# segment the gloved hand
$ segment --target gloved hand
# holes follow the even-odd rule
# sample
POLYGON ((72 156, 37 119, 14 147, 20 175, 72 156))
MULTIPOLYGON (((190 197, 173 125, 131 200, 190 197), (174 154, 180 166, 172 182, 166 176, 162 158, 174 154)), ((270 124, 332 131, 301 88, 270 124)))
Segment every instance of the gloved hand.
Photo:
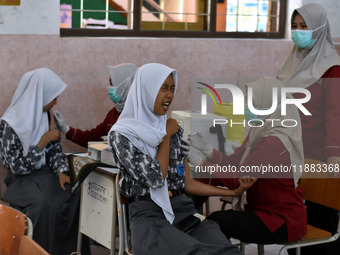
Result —
POLYGON ((189 144, 190 144, 189 140, 182 138, 182 145, 181 143, 182 152, 187 158, 190 163, 195 166, 200 166, 203 164, 204 160, 197 152, 195 152, 189 144))
POLYGON ((63 117, 61 113, 57 111, 54 111, 53 113, 55 120, 56 125, 58 130, 64 134, 65 134, 69 131, 70 127, 69 126, 65 124, 63 117))
POLYGON ((190 146, 191 146, 201 151, 203 155, 207 158, 210 158, 213 152, 213 147, 205 141, 201 135, 197 130, 189 135, 190 146))

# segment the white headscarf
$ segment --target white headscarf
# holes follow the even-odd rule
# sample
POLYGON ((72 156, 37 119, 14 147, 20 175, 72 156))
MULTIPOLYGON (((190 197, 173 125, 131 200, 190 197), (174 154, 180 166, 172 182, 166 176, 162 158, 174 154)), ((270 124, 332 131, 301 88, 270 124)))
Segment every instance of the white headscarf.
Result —
MULTIPOLYGON (((241 164, 245 160, 253 146, 263 137, 274 136, 278 137, 288 151, 290 155, 291 164, 297 166, 303 165, 304 161, 301 124, 298 108, 294 105, 289 104, 287 107, 287 111, 285 116, 281 115, 281 107, 278 107, 271 115, 266 118, 271 119, 276 119, 273 123, 270 121, 264 121, 264 125, 261 127, 252 128, 249 134, 249 140, 246 146, 246 150, 241 160, 241 164), (285 119, 293 119, 297 121, 298 125, 295 127, 285 127, 280 124, 285 119)), ((281 98, 280 92, 282 87, 284 86, 282 82, 274 78, 266 77, 253 82, 247 83, 246 86, 253 88, 253 104, 256 109, 269 109, 272 104, 272 88, 278 88, 278 98, 281 98)), ((293 176, 295 187, 298 187, 298 181, 302 174, 298 172, 293 172, 293 176)))
MULTIPOLYGON (((164 82, 170 74, 172 74, 175 86, 177 87, 177 71, 161 64, 153 63, 152 63, 141 66, 137 71, 126 100, 126 104, 117 122, 112 127, 109 133, 112 131, 118 132, 126 137, 140 150, 154 159, 156 156, 158 150, 158 146, 162 141, 166 133, 166 125, 167 119, 166 115, 156 115, 154 112, 154 104, 160 89, 164 82)), ((158 190, 150 189, 150 194, 153 201, 161 207, 165 216, 170 223, 172 223, 174 216, 169 199, 167 183, 167 179, 165 178, 163 187, 158 190)))
POLYGON ((318 29, 313 32, 313 39, 316 40, 313 46, 309 49, 301 49, 295 46, 293 48, 290 54, 281 69, 278 75, 278 79, 282 81, 287 87, 299 87, 306 88, 320 79, 329 68, 336 65, 340 65, 340 58, 335 49, 330 32, 329 23, 327 17, 327 13, 321 5, 315 4, 307 4, 293 11, 291 19, 292 24, 296 13, 300 14, 306 23, 308 29, 311 30, 318 29))
POLYGON ((49 125, 47 112, 43 112, 43 107, 47 105, 63 92, 67 86, 54 72, 46 68, 39 68, 24 74, 20 81, 18 86, 14 94, 10 105, 4 114, 1 119, 5 120, 15 132, 19 138, 23 147, 24 156, 26 156, 29 150, 29 147, 37 145, 42 137, 49 129, 49 125))
POLYGON ((117 103, 116 102, 115 107, 119 113, 123 110, 128 93, 135 74, 137 70, 137 66, 131 63, 125 63, 115 66, 108 66, 111 79, 112 85, 113 86, 117 88, 117 95, 122 95, 122 96, 121 100, 117 103))

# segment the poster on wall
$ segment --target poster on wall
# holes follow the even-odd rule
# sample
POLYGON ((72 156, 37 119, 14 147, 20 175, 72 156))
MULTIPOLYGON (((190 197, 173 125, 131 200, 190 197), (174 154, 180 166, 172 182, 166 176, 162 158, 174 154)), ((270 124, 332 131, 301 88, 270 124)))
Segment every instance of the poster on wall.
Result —
POLYGON ((20 5, 20 0, 0 0, 0 5, 20 5))
POLYGON ((72 5, 65 4, 61 4, 60 7, 60 28, 72 28, 72 5))

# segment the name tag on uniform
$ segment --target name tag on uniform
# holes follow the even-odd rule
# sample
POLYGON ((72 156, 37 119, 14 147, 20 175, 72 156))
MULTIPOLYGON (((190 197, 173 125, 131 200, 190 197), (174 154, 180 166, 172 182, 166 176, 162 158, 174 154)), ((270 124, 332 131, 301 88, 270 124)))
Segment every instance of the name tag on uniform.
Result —
POLYGON ((180 176, 184 175, 185 167, 185 166, 183 163, 182 165, 178 165, 177 168, 179 177, 180 176))

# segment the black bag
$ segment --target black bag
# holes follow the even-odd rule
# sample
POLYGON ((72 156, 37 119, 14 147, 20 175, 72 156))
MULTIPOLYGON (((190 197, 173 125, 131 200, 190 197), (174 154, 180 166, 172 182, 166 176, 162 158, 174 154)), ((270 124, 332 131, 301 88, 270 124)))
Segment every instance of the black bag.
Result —
POLYGON ((175 227, 176 227, 182 231, 186 233, 188 233, 194 229, 202 220, 198 217, 194 215, 190 215, 175 225, 175 227))
POLYGON ((75 154, 69 154, 67 157, 68 161, 71 186, 71 193, 74 193, 80 186, 80 185, 92 171, 96 169, 96 167, 113 167, 109 165, 101 162, 96 161, 92 159, 84 157, 80 157, 75 154))

